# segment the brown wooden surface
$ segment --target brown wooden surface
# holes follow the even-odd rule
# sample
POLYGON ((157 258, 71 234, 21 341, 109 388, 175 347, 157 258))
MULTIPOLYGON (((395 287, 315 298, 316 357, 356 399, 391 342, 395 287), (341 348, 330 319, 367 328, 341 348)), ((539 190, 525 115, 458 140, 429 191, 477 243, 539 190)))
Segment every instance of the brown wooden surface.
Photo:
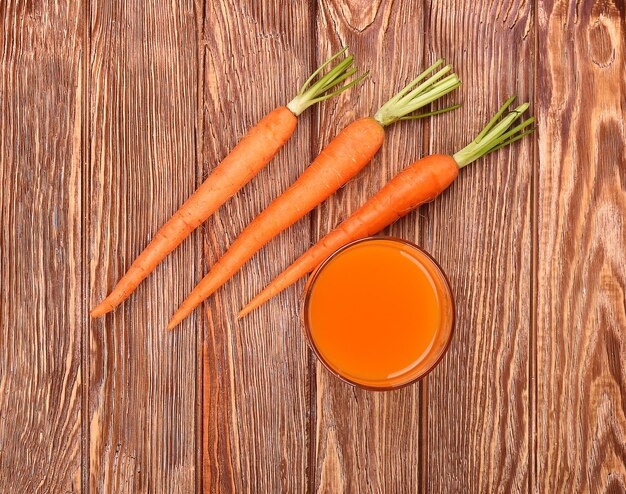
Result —
POLYGON ((540 4, 538 32, 541 41, 551 47, 550 52, 539 52, 537 111, 539 119, 539 166, 536 209, 538 240, 536 316, 536 475, 532 487, 542 492, 579 492, 589 490, 600 492, 624 492, 626 488, 626 259, 626 131, 624 120, 626 113, 626 7, 623 3, 581 1, 570 11, 550 2, 540 4))
POLYGON ((0 492, 57 492, 81 490, 82 399, 84 375, 81 368, 84 286, 82 248, 84 206, 81 195, 81 180, 84 175, 82 155, 83 109, 86 97, 81 80, 86 69, 83 57, 83 13, 77 4, 51 9, 39 9, 31 3, 0 3, 1 82, 0 90, 0 208, 2 221, 0 243, 0 492))
MULTIPOLYGON (((417 490, 420 480, 420 385, 412 386, 393 393, 381 394, 357 389, 340 382, 319 363, 311 370, 315 380, 314 418, 317 435, 311 465, 310 490, 325 492, 408 492, 417 490)), ((356 118, 373 114, 377 108, 418 74, 433 57, 423 55, 424 7, 418 3, 406 6, 399 3, 375 3, 366 10, 361 2, 324 2, 317 11, 318 63, 341 46, 349 46, 362 66, 369 68, 373 76, 361 88, 357 99, 352 93, 345 94, 320 109, 316 131, 318 135, 317 153, 346 125, 356 118), (396 56, 397 47, 404 42, 411 48, 405 57, 396 56)), ((367 168, 323 205, 312 216, 311 226, 313 239, 320 238, 360 205, 387 181, 421 154, 424 127, 414 122, 402 122, 387 130, 383 147, 367 168)), ((416 241, 418 229, 415 215, 387 229, 386 233, 416 241)))
MULTIPOLYGON (((236 323, 234 316, 252 291, 260 291, 265 279, 258 266, 273 267, 272 273, 276 275, 286 252, 303 251, 309 244, 309 221, 307 217, 269 245, 205 304, 204 385, 204 484, 206 492, 302 492, 306 488, 309 439, 308 419, 309 395, 308 354, 306 344, 298 332, 298 291, 284 293, 250 316, 236 323)), ((310 74, 314 47, 308 41, 309 7, 305 4, 285 9, 281 2, 233 1, 207 2, 204 21, 206 71, 204 82, 204 173, 208 174, 218 162, 257 121, 274 108, 286 104, 310 74)), ((232 242, 240 231, 275 197, 297 178, 311 160, 310 142, 314 134, 309 113, 300 117, 293 137, 266 168, 208 221, 203 233, 206 270, 232 242)))
MULTIPOLYGON (((533 138, 525 140, 475 163, 461 173, 446 195, 421 210, 423 220, 422 243, 442 264, 453 286, 457 311, 456 333, 447 356, 424 384, 424 400, 422 417, 425 479, 431 492, 526 492, 529 484, 529 420, 529 378, 532 284, 532 212, 533 138)), ((450 151, 464 147, 469 135, 475 135, 489 119, 489 115, 512 94, 517 94, 520 101, 532 101, 535 42, 532 30, 534 19, 531 3, 513 2, 505 8, 493 9, 489 2, 478 2, 472 12, 460 17, 452 7, 434 1, 429 11, 426 36, 431 50, 446 55, 463 76, 463 109, 431 121, 427 152, 450 151)))
POLYGON ((148 2, 99 1, 37 2, 0 0, 0 214, 0 492, 575 492, 626 492, 626 193, 626 52, 626 8, 621 0, 466 2, 461 0, 280 2, 276 0, 148 2), (457 326, 451 349, 438 368, 421 383, 396 392, 377 394, 353 389, 330 376, 308 351, 298 324, 302 281, 241 322, 233 320, 237 308, 308 246, 346 216, 396 172, 426 152, 453 152, 477 131, 503 99, 515 92, 538 117, 537 135, 470 166, 442 197, 384 231, 415 241, 433 253, 450 276, 457 303, 457 326), (175 307, 249 220, 291 183, 335 133, 354 118, 368 114, 438 55, 453 63, 464 84, 448 101, 462 100, 463 109, 421 122, 402 122, 387 130, 385 145, 369 166, 322 206, 273 241, 175 333, 163 330, 175 307), (317 63, 345 44, 372 76, 360 87, 301 115, 295 135, 269 166, 163 263, 124 305, 101 320, 89 321, 88 307, 103 296, 163 222, 255 122, 277 105, 285 104, 317 63))
MULTIPOLYGON (((154 233, 152 225, 162 224, 194 189, 198 178, 197 135, 198 26, 193 2, 144 2, 140 7, 128 2, 92 1, 90 7, 89 155, 83 185, 87 200, 85 246, 90 305, 102 298, 154 233)), ((193 235, 138 288, 134 303, 125 304, 110 316, 91 321, 84 336, 86 400, 83 418, 87 428, 83 455, 90 492, 146 491, 189 492, 195 488, 196 443, 196 345, 199 338, 195 322, 189 319, 177 333, 166 333, 167 318, 183 295, 191 289, 200 267, 198 235, 193 235)))

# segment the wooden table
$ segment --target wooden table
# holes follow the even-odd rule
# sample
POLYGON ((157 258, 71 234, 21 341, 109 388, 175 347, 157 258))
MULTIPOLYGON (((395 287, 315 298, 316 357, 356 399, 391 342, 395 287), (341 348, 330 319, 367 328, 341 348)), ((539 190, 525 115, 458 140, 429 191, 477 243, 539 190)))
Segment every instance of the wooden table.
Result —
POLYGON ((0 492, 232 492, 506 492, 624 492, 626 488, 626 128, 626 9, 623 0, 581 1, 270 1, 6 1, 1 2, 0 169, 1 253, 0 294, 0 492), (403 167, 429 152, 451 152, 463 146, 510 93, 529 101, 538 121, 536 135, 471 165, 442 197, 383 232, 415 241, 434 254, 449 275, 457 302, 458 324, 449 353, 427 380, 399 391, 379 394, 352 389, 325 372, 307 348, 298 323, 302 281, 241 322, 232 316, 245 300, 403 167), (245 268, 174 333, 164 328, 175 307, 248 222, 296 178, 329 139, 354 118, 366 115, 440 54, 452 63, 465 84, 449 101, 462 100, 462 110, 418 122, 402 122, 389 129, 384 148, 357 178, 262 250, 245 268), (107 292, 154 233, 247 130, 269 110, 288 101, 313 67, 345 44, 372 76, 364 85, 303 114, 295 136, 273 162, 171 255, 119 310, 91 322, 87 309, 107 292))

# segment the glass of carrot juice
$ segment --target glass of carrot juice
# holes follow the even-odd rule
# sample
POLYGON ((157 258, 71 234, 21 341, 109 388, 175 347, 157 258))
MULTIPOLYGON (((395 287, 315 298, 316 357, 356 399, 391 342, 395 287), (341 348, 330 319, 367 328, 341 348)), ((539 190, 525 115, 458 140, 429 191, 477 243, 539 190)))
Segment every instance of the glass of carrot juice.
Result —
POLYGON ((443 271, 431 256, 411 242, 392 237, 369 237, 345 245, 330 256, 313 272, 306 284, 303 313, 303 323, 310 347, 328 370, 349 384, 372 390, 391 390, 410 384, 422 378, 436 366, 449 346, 453 332, 455 311, 453 298, 449 283, 443 271))

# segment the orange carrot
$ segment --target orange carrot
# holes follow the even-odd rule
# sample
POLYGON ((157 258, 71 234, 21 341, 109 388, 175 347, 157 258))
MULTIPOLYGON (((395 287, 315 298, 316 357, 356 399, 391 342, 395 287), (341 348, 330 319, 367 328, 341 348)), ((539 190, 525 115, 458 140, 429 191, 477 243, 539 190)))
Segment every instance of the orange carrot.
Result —
POLYGON ((397 175, 359 209, 293 263, 247 304, 239 313, 239 319, 249 313, 317 267, 322 261, 339 248, 355 240, 373 235, 424 203, 432 200, 448 188, 458 175, 459 169, 488 153, 519 139, 531 131, 517 133, 533 122, 533 117, 510 130, 509 129, 518 116, 528 108, 527 104, 519 106, 496 125, 497 120, 513 101, 511 97, 475 140, 468 146, 453 156, 443 155, 432 155, 417 161, 397 175))
POLYGON ((345 48, 332 57, 314 72, 302 87, 298 95, 286 106, 275 109, 266 116, 248 133, 172 217, 156 234, 150 243, 137 258, 109 295, 91 311, 91 317, 98 317, 112 310, 127 298, 143 280, 153 271, 156 266, 202 223, 264 167, 291 137, 296 127, 298 115, 311 105, 329 98, 341 92, 362 80, 367 73, 338 89, 333 89, 355 73, 352 56, 346 57, 315 83, 313 81, 320 71, 345 52, 345 48))
MULTIPOLYGON (((452 69, 449 65, 429 77, 444 61, 439 60, 384 105, 373 118, 362 118, 350 124, 334 138, 288 190, 271 203, 241 234, 184 301, 168 325, 168 329, 172 329, 187 316, 203 301, 235 274, 257 251, 279 233, 294 223, 331 195, 360 171, 378 151, 384 141, 384 127, 398 120, 407 118, 407 115, 457 88, 461 84, 455 74, 445 75, 452 69)), ((427 115, 449 110, 456 107, 433 112, 427 115)))

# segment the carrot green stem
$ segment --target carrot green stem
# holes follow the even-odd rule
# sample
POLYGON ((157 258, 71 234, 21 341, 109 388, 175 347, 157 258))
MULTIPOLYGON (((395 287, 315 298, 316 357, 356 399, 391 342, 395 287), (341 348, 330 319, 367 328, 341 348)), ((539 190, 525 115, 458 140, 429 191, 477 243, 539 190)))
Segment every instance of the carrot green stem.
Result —
POLYGON ((533 129, 523 130, 535 121, 534 117, 529 118, 511 128, 514 123, 528 108, 529 104, 525 103, 515 108, 500 120, 500 118, 515 99, 515 96, 509 98, 472 142, 453 156, 459 167, 462 168, 476 160, 488 154, 514 142, 531 133, 533 129))
POLYGON ((352 67, 354 60, 352 55, 348 56, 339 62, 324 75, 314 82, 315 78, 320 74, 322 70, 346 52, 347 48, 344 48, 335 54, 314 71, 301 88, 297 96, 287 104, 287 108, 298 117, 305 109, 317 103, 337 95, 363 80, 368 75, 368 71, 343 86, 336 87, 356 73, 357 69, 352 67))
POLYGON ((432 74, 437 69, 444 63, 444 59, 439 59, 388 101, 379 108, 374 117, 382 126, 387 126, 397 121, 412 118, 421 118, 453 110, 461 105, 456 105, 424 114, 409 116, 409 114, 425 106, 439 98, 451 92, 460 86, 461 82, 455 73, 449 73, 452 69, 451 65, 447 65, 432 74))
POLYGON ((408 120, 425 118, 426 117, 438 115, 444 113, 460 108, 462 104, 456 104, 451 106, 441 109, 415 115, 411 115, 399 118, 398 120, 408 120))

